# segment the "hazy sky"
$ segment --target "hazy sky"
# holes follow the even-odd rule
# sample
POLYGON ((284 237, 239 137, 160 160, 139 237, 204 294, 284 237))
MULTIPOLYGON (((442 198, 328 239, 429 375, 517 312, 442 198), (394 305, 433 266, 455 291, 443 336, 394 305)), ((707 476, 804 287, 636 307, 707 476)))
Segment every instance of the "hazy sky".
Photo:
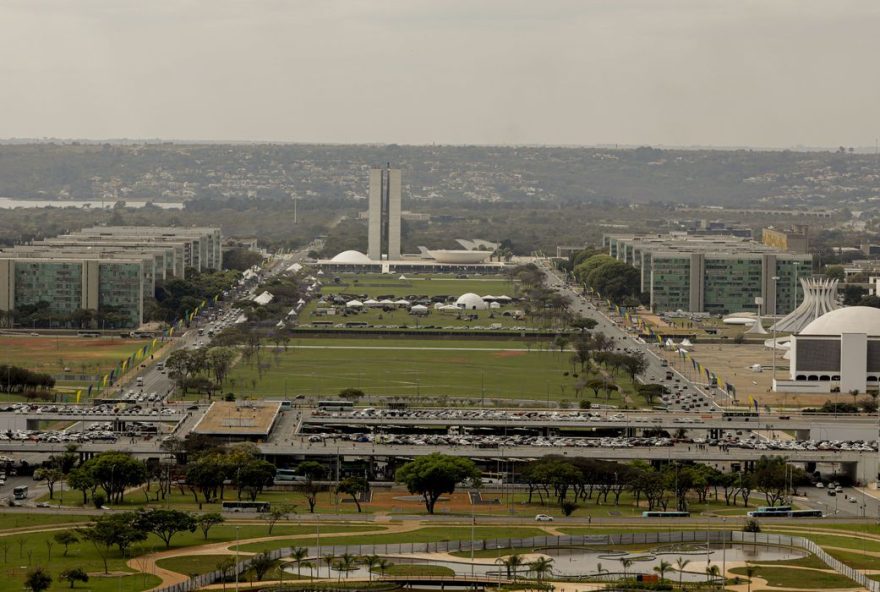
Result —
POLYGON ((320 142, 623 144, 795 146, 872 146, 880 133, 880 0, 609 0, 604 2, 579 0, 0 0, 0 137, 146 138, 320 142))

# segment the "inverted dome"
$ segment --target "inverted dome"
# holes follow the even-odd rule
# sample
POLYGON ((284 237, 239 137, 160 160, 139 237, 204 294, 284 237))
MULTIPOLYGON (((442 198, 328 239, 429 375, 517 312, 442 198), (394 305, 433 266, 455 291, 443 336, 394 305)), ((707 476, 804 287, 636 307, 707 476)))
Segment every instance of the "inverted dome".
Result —
POLYGON ((478 295, 474 293, 465 293, 456 300, 456 306, 469 310, 484 310, 488 308, 488 304, 478 295))
POLYGON ((823 315, 811 322, 801 331, 799 335, 839 335, 845 333, 856 333, 874 336, 880 336, 880 309, 862 306, 854 306, 834 310, 823 315))
POLYGON ((347 250, 338 254, 331 259, 331 262, 346 264, 368 264, 372 262, 367 255, 355 250, 347 250))

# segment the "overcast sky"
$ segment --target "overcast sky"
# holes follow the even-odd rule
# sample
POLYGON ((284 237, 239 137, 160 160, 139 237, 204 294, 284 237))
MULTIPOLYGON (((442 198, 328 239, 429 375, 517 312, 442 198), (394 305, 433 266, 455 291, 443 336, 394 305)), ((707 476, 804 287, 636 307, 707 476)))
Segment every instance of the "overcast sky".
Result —
POLYGON ((746 145, 763 147, 820 146, 872 146, 880 133, 880 0, 607 0, 236 0, 0 0, 0 137, 145 138, 353 143, 560 144, 746 145))

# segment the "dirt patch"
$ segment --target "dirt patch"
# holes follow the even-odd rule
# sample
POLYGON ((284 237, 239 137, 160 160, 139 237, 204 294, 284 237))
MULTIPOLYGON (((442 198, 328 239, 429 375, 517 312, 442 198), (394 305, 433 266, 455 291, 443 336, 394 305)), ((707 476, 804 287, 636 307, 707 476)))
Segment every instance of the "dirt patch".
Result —
POLYGON ((509 358, 523 356, 528 352, 522 351, 513 351, 509 350, 507 351, 501 351, 493 353, 493 357, 502 358, 509 358))

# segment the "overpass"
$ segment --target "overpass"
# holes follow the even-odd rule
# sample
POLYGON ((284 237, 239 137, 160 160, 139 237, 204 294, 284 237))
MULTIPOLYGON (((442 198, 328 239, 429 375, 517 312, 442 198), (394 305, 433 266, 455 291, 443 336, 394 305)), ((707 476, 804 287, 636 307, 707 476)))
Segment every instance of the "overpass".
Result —
MULTIPOLYGON (((515 446, 495 448, 482 448, 471 446, 391 445, 345 442, 337 444, 305 443, 263 443, 257 445, 259 451, 267 459, 283 466, 308 458, 326 462, 335 458, 376 460, 399 459, 405 460, 436 452, 486 462, 524 462, 551 454, 574 458, 582 457, 623 462, 646 460, 651 462, 692 461, 722 468, 733 462, 745 464, 757 462, 762 456, 782 456, 790 462, 811 466, 819 464, 831 465, 864 483, 877 479, 879 452, 838 451, 763 451, 751 449, 708 447, 701 449, 684 445, 660 447, 600 448, 536 446, 515 446)), ((119 441, 115 443, 91 442, 80 444, 78 451, 84 459, 104 451, 127 452, 140 457, 160 457, 168 455, 156 441, 140 441, 133 443, 119 441)), ((0 454, 9 455, 58 454, 65 451, 65 444, 24 441, 0 441, 0 454)))
POLYGON ((451 426, 478 428, 491 428, 500 431, 526 428, 547 433, 561 430, 610 429, 620 430, 624 435, 635 436, 640 431, 660 429, 672 432, 679 429, 692 430, 705 430, 710 437, 718 437, 723 431, 794 431, 798 440, 874 440, 878 438, 878 416, 814 414, 762 414, 757 417, 736 416, 724 417, 722 412, 682 413, 613 410, 597 418, 582 414, 560 412, 558 417, 539 417, 513 416, 509 418, 453 418, 351 417, 338 413, 334 416, 304 415, 301 428, 313 428, 321 426, 373 428, 395 426, 447 429, 451 426), (612 415, 623 416, 623 419, 611 419, 612 415))
POLYGON ((37 430, 39 422, 79 422, 88 423, 111 422, 118 431, 124 431, 127 423, 134 422, 161 422, 178 424, 189 416, 185 410, 169 414, 131 413, 65 413, 61 412, 41 413, 26 413, 0 412, 0 430, 4 431, 31 430, 37 430))

